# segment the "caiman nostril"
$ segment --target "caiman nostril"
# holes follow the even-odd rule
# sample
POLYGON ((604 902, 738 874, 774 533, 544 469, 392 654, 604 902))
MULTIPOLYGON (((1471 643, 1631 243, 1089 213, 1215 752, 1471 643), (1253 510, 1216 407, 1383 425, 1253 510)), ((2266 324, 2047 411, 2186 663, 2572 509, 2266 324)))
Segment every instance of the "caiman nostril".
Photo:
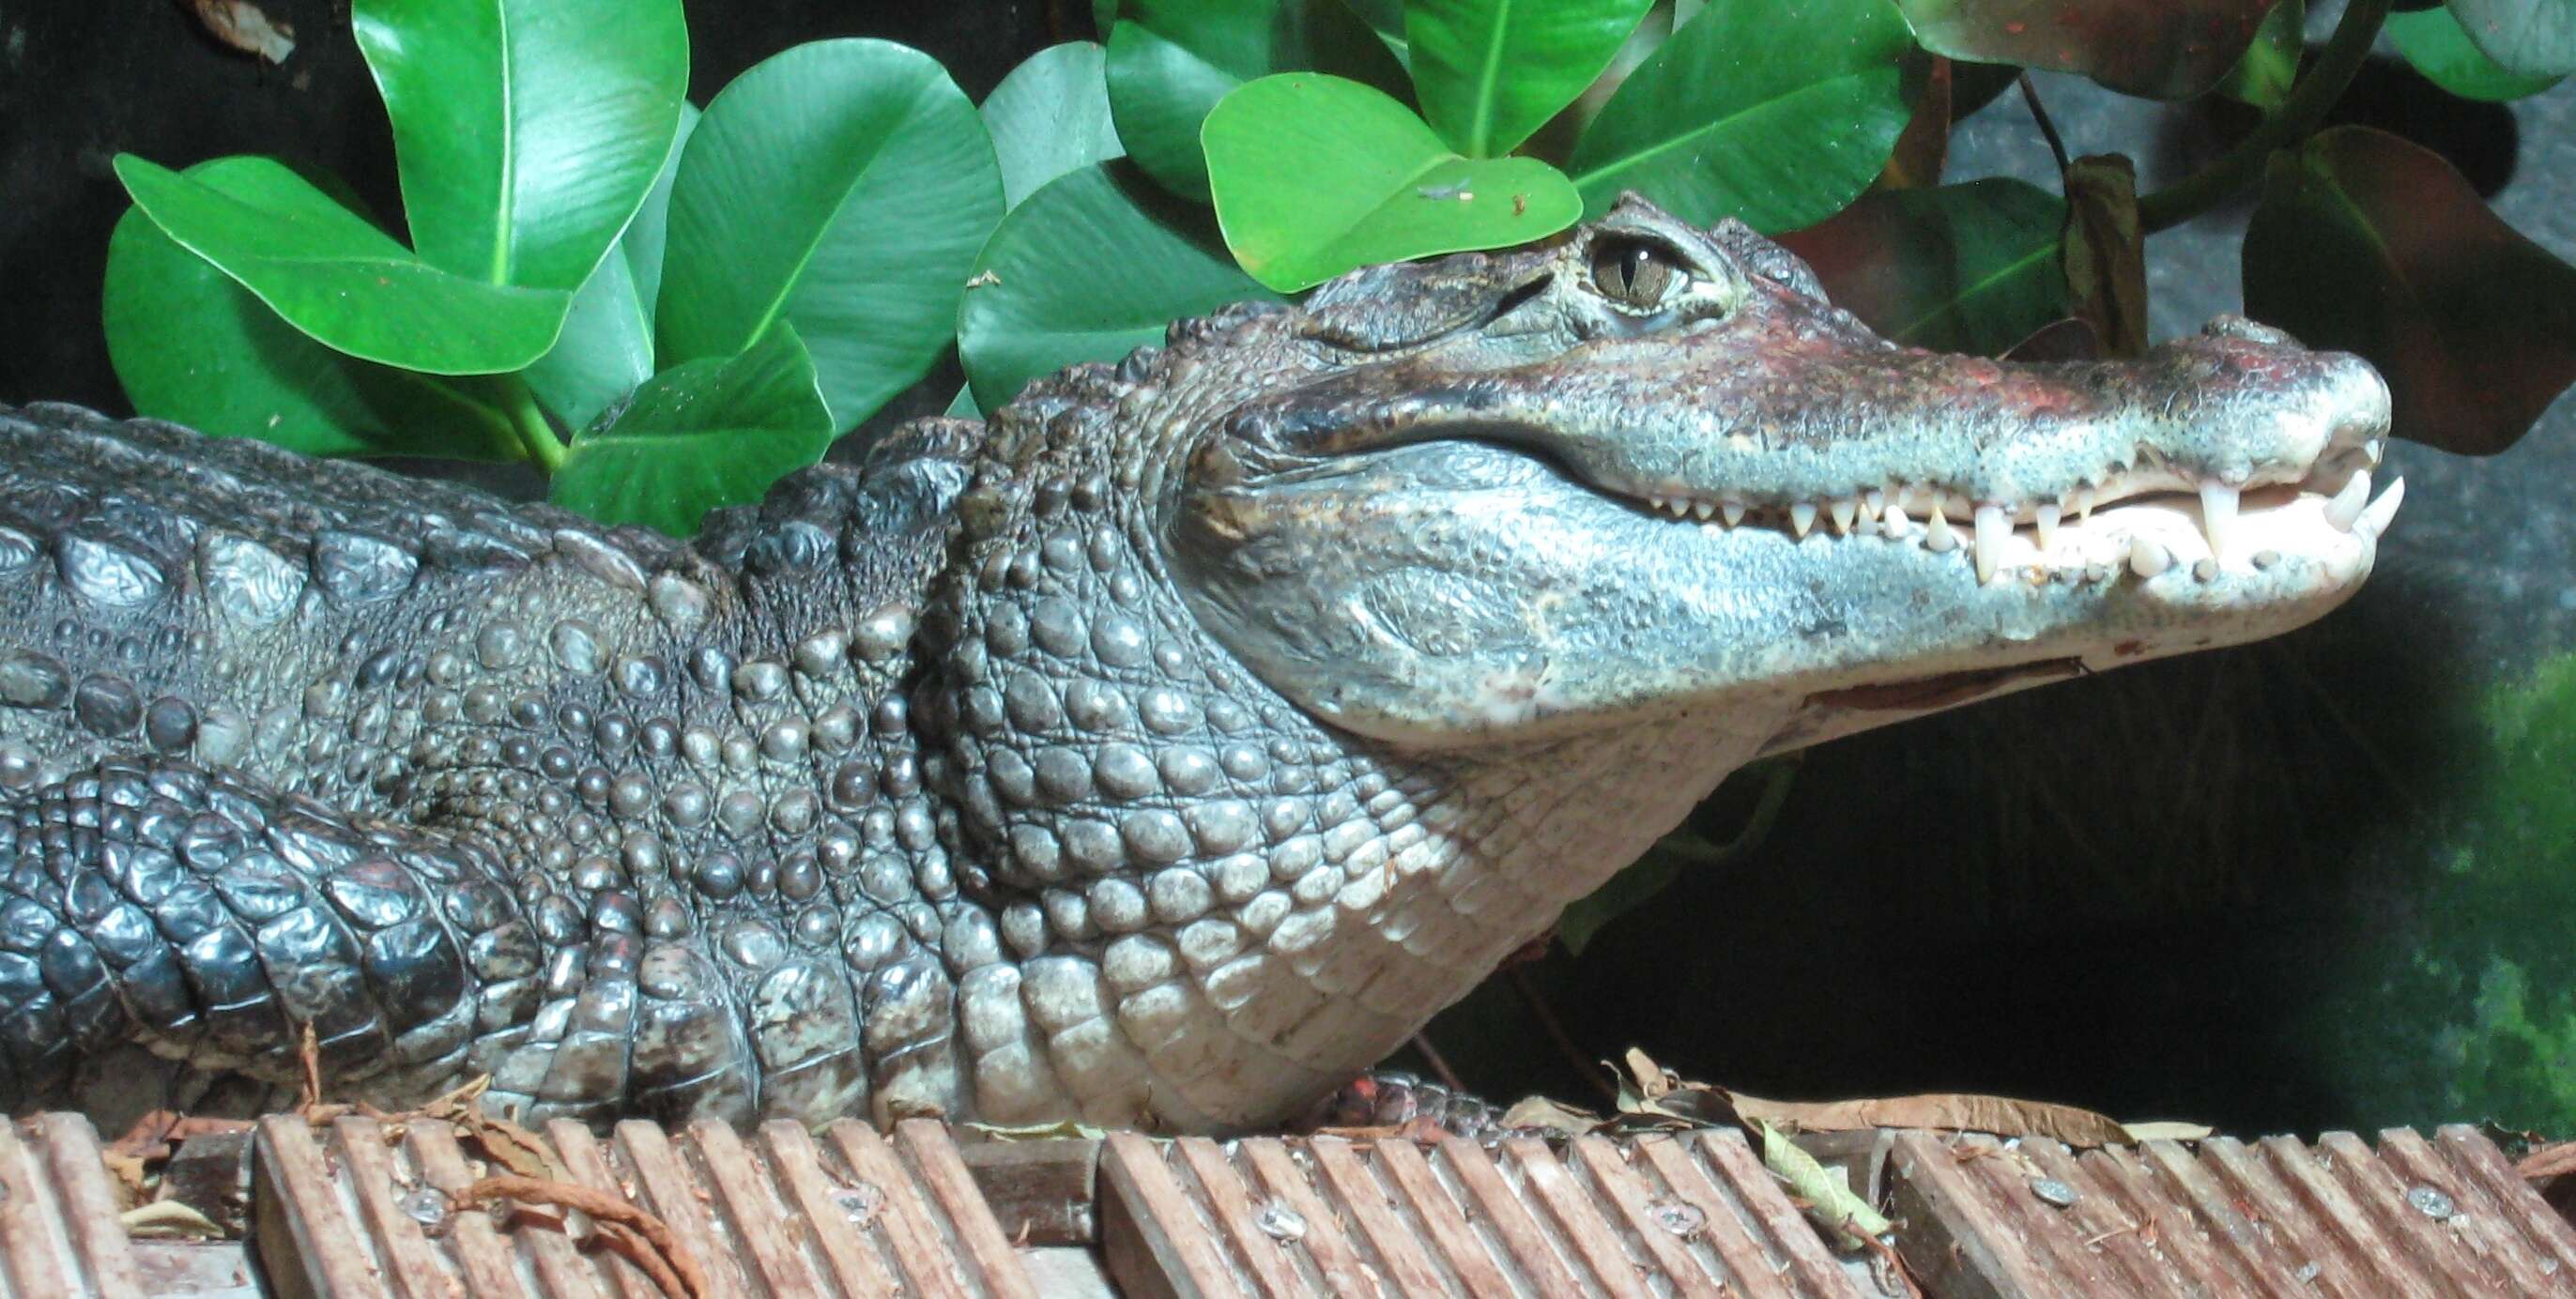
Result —
POLYGON ((2300 345, 2297 339, 2285 331, 2233 314, 2223 314, 2213 318, 2204 325, 2202 332, 2205 336, 2233 338, 2279 347, 2296 347, 2300 345))

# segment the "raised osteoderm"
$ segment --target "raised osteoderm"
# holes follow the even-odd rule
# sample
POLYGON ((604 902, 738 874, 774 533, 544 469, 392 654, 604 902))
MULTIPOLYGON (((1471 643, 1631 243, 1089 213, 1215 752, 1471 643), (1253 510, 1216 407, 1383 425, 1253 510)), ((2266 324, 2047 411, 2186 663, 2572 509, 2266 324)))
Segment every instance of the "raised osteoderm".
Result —
POLYGON ((53 406, 0 413, 0 1108, 262 1105, 293 1080, 309 1025, 330 1096, 399 1106, 488 1072, 487 1104, 542 1118, 958 1115, 1216 1130, 1265 1125, 1373 1063, 1648 844, 1746 759, 2040 681, 2284 631, 2325 613, 2364 579, 2397 492, 2368 501, 2389 399, 2369 367, 2233 319, 2128 363, 2014 364, 1896 348, 1828 305, 1802 263, 1738 225, 1702 232, 1631 199, 1598 221, 1526 249, 1359 271, 1293 308, 1238 308, 1173 326, 1168 347, 1041 381, 990 421, 913 424, 855 464, 807 469, 684 544, 372 470, 53 406))

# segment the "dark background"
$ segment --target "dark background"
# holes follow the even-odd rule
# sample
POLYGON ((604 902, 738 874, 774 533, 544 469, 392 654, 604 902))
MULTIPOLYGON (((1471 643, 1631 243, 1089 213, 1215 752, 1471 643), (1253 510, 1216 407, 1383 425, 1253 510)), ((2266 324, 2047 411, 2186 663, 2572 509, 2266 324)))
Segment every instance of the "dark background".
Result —
MULTIPOLYGON (((1430 1030, 1472 1086, 1503 1098, 1533 1088, 1591 1101, 1577 1064, 1639 1045, 1686 1074, 1772 1095, 1846 1096, 1971 1087, 2270 1131, 2470 1116, 2419 1067, 2449 1023, 2374 984, 2442 919, 2425 886, 2481 816, 2473 776, 2489 748, 2482 700, 2576 642, 2576 533, 2563 499, 2576 474, 2576 421, 2567 402, 2507 457, 2477 464, 2406 446, 2393 453, 2413 490, 2372 585, 2344 612, 2280 642, 2122 671, 1835 744, 1809 755, 1774 834, 1748 861, 1694 877, 1605 931, 1579 960, 1558 951, 1522 973, 1571 1041, 1551 1047, 1517 979, 1497 980, 1430 1030)), ((108 165, 123 150, 178 168, 225 153, 263 152, 338 172, 380 213, 399 212, 388 129, 338 0, 263 0, 298 40, 282 68, 220 47, 175 0, 0 1, 0 402, 65 398, 124 413, 97 321, 106 237, 127 202, 108 165)), ((1088 4, 743 0, 690 5, 696 102, 757 60, 800 41, 855 33, 902 41, 934 54, 978 101, 1023 56, 1054 41, 1090 37, 1088 4)), ((2563 255, 2576 251, 2576 89, 2505 108, 2459 105, 2384 59, 2369 68, 2344 111, 2443 150, 2524 231, 2563 255)), ((2075 152, 2127 151, 2140 159, 2142 191, 2186 173, 2248 124, 2242 113, 2126 102, 2066 77, 2039 80, 2075 152)), ((2242 206, 2159 238, 2150 249, 2159 334, 2238 306, 2234 256, 2242 206)), ((2009 94, 1962 125, 1949 178, 2005 173, 2053 186, 2047 152, 2021 103, 2009 94)), ((2575 950, 2569 911, 2540 910, 2494 942, 2512 950, 2575 950)), ((932 379, 912 409, 944 406, 954 372, 932 379)), ((1744 797, 1723 790, 1716 822, 1744 797)), ((2576 1077, 2576 1061, 2534 1062, 2576 1077)))

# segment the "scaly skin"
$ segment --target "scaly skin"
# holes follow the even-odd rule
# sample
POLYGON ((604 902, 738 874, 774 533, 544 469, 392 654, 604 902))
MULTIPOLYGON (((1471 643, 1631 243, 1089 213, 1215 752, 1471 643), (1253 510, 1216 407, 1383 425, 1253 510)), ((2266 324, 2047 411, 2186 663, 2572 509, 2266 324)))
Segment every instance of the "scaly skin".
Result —
POLYGON ((488 1104, 534 1118, 948 1116, 1229 1131, 1271 1124, 1379 1059, 1752 757, 2043 680, 2295 627, 2355 589, 2394 502, 2361 510, 2387 395, 2368 368, 2237 321, 2129 364, 2018 366, 1892 348, 1823 303, 1803 265, 1737 225, 1697 232, 1632 199, 1597 223, 1523 250, 1357 272, 1295 309, 1244 307, 1173 326, 1169 348, 1041 381, 991 421, 914 424, 856 465, 807 469, 683 544, 344 464, 51 406, 0 413, 0 1108, 271 1105, 312 1026, 331 1095, 401 1106, 489 1072, 488 1104), (2244 513, 2214 557, 2189 487, 2242 484, 2244 513), (2086 524, 2041 513, 2089 488, 2106 509, 2086 524), (1939 498, 1958 511, 1951 536, 1918 523, 1939 498))

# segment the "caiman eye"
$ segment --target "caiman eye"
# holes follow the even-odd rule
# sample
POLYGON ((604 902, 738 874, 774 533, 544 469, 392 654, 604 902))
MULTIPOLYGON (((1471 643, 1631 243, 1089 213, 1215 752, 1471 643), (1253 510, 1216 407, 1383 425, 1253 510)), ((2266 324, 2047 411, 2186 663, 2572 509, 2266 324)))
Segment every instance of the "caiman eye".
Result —
POLYGON ((1600 293, 1623 306, 1644 310, 1659 309, 1673 292, 1688 281, 1688 273, 1673 250, 1651 240, 1632 238, 1604 238, 1595 243, 1592 253, 1592 280, 1600 293))

